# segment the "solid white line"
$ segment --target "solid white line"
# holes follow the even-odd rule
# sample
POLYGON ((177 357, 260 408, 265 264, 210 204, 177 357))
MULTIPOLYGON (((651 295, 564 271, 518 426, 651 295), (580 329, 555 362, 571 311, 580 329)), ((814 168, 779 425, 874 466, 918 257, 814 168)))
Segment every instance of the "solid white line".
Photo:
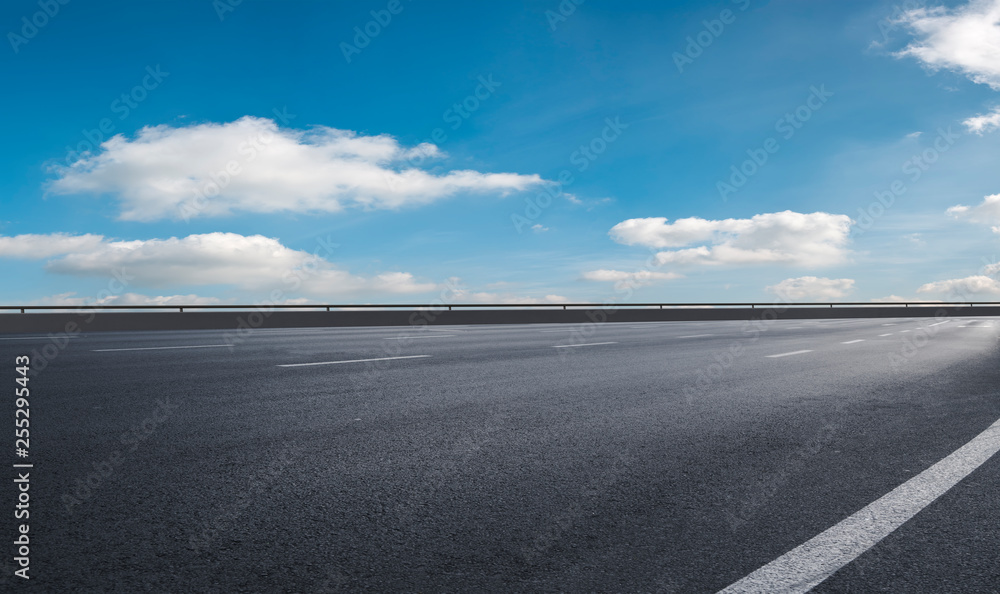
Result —
POLYGON ((576 347, 591 346, 600 345, 615 344, 619 344, 616 342, 601 342, 599 343, 588 343, 572 345, 554 345, 553 349, 554 348, 565 348, 576 347))
POLYGON ((806 353, 813 352, 812 350, 802 350, 798 351, 772 355, 765 356, 771 358, 776 358, 806 353))
POLYGON ((279 367, 296 367, 311 366, 326 365, 350 363, 364 362, 388 360, 423 358, 430 357, 430 355, 415 355, 413 356, 404 356, 381 358, 354 360, 320 362, 309 363, 289 364, 284 364, 276 365, 279 367))
POLYGON ((695 335, 679 336, 676 338, 691 338, 706 337, 713 336, 713 334, 698 334, 700 335, 695 335))
MULTIPOLYGON (((50 338, 49 336, 41 336, 37 337, 0 337, 0 340, 42 340, 50 338)), ((68 338, 72 339, 79 338, 79 336, 70 335, 66 336, 59 336, 60 339, 64 338, 68 338)))
POLYGON ((891 334, 893 333, 889 333, 885 334, 879 335, 879 337, 884 337, 893 335, 891 334))
POLYGON ((843 344, 853 344, 857 343, 862 342, 865 340, 863 339, 855 339, 857 340, 853 340, 840 343, 843 344))
POLYGON ((1000 419, 991 426, 953 453, 856 513, 721 591, 720 594, 761 592, 806 593, 890 534, 1000 451, 1000 419))
POLYGON ((223 344, 219 345, 196 345, 180 346, 158 347, 128 348, 104 349, 93 349, 93 352, 131 351, 158 350, 178 349, 199 348, 207 348, 228 347, 233 346, 228 344, 223 344))
POLYGON ((434 335, 432 336, 415 336, 393 337, 389 337, 383 338, 386 340, 398 340, 421 339, 436 338, 451 337, 456 335, 434 335))

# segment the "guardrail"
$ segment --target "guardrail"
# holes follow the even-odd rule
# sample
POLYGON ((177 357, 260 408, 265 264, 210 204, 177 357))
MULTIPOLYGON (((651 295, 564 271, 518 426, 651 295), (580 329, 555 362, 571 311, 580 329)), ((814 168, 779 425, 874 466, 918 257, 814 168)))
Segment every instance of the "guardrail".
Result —
POLYGON ((1000 302, 922 302, 842 302, 808 303, 627 303, 601 304, 586 303, 500 304, 293 304, 228 305, 222 304, 166 305, 86 305, 70 306, 64 305, 0 306, 0 310, 19 310, 21 314, 31 310, 61 310, 68 311, 103 310, 177 310, 182 313, 186 310, 226 309, 231 310, 293 309, 308 310, 366 310, 389 309, 448 310, 455 308, 483 309, 500 308, 519 308, 523 309, 546 308, 562 309, 575 308, 591 309, 628 308, 730 308, 734 307, 765 308, 788 307, 850 307, 863 306, 874 307, 889 306, 893 307, 928 306, 1000 306, 1000 302))

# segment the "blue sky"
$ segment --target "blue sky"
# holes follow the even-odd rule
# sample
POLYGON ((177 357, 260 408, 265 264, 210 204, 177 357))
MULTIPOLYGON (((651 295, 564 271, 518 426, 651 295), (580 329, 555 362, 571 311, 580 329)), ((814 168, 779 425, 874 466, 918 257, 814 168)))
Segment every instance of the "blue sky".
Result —
POLYGON ((8 280, 0 290, 4 304, 325 302, 329 303, 745 301, 992 300, 1000 298, 1000 167, 1000 0, 937 3, 800 0, 692 2, 562 1, 471 3, 410 0, 339 3, 212 0, 137 2, 6 1, 0 9, 6 41, 0 71, 9 86, 1 99, 6 124, 0 169, 0 263, 8 280))

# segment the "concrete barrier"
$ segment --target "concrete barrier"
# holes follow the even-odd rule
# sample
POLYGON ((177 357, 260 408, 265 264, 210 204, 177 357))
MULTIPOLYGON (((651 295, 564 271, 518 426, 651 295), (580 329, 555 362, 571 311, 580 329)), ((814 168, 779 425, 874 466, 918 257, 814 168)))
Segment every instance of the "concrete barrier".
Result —
POLYGON ((1000 306, 913 306, 791 307, 776 305, 772 307, 694 308, 641 309, 608 307, 591 309, 413 310, 293 311, 288 310, 151 312, 125 312, 85 311, 81 313, 0 313, 0 333, 76 333, 84 332, 262 328, 331 327, 493 324, 523 324, 560 323, 571 324, 670 321, 748 320, 761 319, 821 319, 1000 316, 1000 306))

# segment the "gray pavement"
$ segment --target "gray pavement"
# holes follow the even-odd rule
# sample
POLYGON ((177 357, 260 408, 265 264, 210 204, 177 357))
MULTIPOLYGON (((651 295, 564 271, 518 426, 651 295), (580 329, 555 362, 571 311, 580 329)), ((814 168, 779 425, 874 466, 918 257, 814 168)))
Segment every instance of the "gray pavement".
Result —
MULTIPOLYGON (((256 330, 241 336, 217 330, 89 333, 46 351, 47 337, 0 337, 7 385, 14 383, 13 356, 38 351, 32 386, 32 580, 17 589, 59 592, 323 592, 350 591, 489 592, 716 592, 838 523, 963 446, 1000 418, 1000 320, 991 318, 929 319, 780 320, 758 326, 735 321, 578 325, 518 325, 256 330)), ((1000 517, 996 508, 1000 461, 995 456, 881 542, 814 589, 818 592, 995 592, 1000 590, 1000 517)))

